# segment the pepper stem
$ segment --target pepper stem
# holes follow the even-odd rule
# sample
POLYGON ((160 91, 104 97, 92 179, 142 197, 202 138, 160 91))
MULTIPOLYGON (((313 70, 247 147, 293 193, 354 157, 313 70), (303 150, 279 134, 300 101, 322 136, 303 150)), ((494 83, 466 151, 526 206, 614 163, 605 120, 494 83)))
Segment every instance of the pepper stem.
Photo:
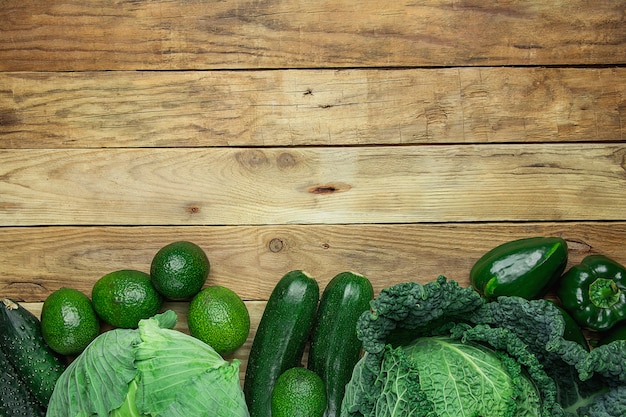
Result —
POLYGON ((615 281, 605 278, 599 278, 590 284, 589 289, 589 298, 593 305, 599 308, 608 308, 618 302, 620 297, 620 289, 615 281))

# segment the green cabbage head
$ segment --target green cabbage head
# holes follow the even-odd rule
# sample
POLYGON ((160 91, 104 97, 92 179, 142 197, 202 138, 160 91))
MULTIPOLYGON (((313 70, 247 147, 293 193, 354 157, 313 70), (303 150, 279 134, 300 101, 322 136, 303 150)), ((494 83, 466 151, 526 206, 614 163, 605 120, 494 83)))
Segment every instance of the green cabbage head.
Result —
MULTIPOLYGON (((478 416, 482 417, 525 416, 539 416, 541 408, 540 394, 534 382, 523 372, 519 363, 479 343, 464 342, 448 336, 420 337, 413 343, 395 348, 387 346, 374 385, 383 388, 377 394, 371 416, 478 416)), ((365 387, 354 385, 364 374, 364 367, 368 365, 366 359, 357 364, 355 371, 357 376, 349 386, 344 405, 359 403, 355 396, 368 394, 359 390, 365 387)))
POLYGON ((488 303, 472 287, 462 288, 456 282, 440 277, 435 281, 422 285, 412 282, 398 284, 383 290, 359 320, 356 333, 362 341, 365 353, 355 367, 342 403, 341 417, 626 417, 626 341, 619 341, 589 350, 576 342, 565 339, 565 322, 558 308, 547 300, 528 300, 518 297, 502 297, 488 303))
POLYGON ((228 417, 249 417, 239 379, 239 360, 226 361, 207 344, 182 332, 173 329, 177 319, 174 311, 167 311, 152 318, 140 321, 138 329, 115 329, 101 334, 71 363, 57 382, 47 410, 46 417, 86 417, 93 416, 128 417, 143 416, 160 417, 195 416, 228 417))

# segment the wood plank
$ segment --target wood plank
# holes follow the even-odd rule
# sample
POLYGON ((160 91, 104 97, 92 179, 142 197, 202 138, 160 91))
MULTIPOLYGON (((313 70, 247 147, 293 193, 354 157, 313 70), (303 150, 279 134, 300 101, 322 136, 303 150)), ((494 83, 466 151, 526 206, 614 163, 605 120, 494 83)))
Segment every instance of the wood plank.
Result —
POLYGON ((435 143, 601 141, 624 140, 626 130, 626 68, 473 68, 329 71, 325 70, 186 72, 0 73, 0 148, 50 148, 252 146, 359 145, 435 143))
POLYGON ((314 148, 98 149, 0 150, 0 226, 63 225, 254 225, 296 223, 307 224, 567 220, 623 220, 626 197, 625 146, 621 144, 573 144, 500 145, 349 147, 314 148))
POLYGON ((612 0, 547 2, 542 0, 502 1, 464 0, 455 1, 433 0, 408 3, 404 1, 364 1, 328 0, 314 3, 295 0, 256 2, 245 0, 228 0, 217 2, 144 1, 70 1, 4 0, 0 9, 0 71, 40 71, 217 69, 230 68, 278 68, 509 65, 606 65, 626 63, 626 39, 625 2, 612 0))
POLYGON ((589 253, 602 253, 626 265, 623 243, 626 239, 626 221, 616 222, 461 223, 376 225, 320 225, 153 227, 5 227, 0 235, 0 295, 28 302, 41 302, 53 291, 63 286, 70 286, 91 295, 91 287, 102 276, 117 269, 136 269, 149 272, 152 257, 162 246, 176 240, 189 240, 198 244, 206 251, 212 266, 207 285, 223 285, 233 289, 246 301, 266 300, 278 280, 288 271, 298 269, 306 270, 324 287, 333 276, 342 271, 356 271, 371 279, 376 292, 395 283, 407 281, 427 282, 441 274, 468 286, 471 266, 484 253, 501 243, 518 238, 534 236, 561 236, 568 241, 570 266, 589 253))

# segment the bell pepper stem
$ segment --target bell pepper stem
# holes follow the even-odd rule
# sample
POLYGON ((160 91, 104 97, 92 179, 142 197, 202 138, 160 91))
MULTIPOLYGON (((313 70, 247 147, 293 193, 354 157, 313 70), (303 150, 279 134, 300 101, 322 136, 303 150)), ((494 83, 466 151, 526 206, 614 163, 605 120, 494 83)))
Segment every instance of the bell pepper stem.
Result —
POLYGON ((590 284, 589 289, 589 299, 597 308, 609 308, 617 302, 619 301, 620 294, 620 290, 616 282, 610 279, 604 278, 599 278, 590 284))

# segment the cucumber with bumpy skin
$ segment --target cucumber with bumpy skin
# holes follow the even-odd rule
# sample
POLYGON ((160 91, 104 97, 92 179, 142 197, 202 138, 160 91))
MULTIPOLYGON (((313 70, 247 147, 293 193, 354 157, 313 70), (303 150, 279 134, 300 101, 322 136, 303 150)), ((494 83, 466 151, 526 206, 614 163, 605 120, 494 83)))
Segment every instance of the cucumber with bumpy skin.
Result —
POLYGON ((351 379, 353 370, 360 357, 362 346, 362 342, 357 338, 356 329, 357 321, 362 314, 370 309, 370 302, 374 296, 373 288, 370 281, 364 276, 351 272, 342 272, 334 277, 325 288, 319 304, 316 322, 312 331, 311 342, 308 359, 308 368, 318 374, 322 379, 326 387, 327 405, 323 417, 334 417, 339 416, 346 385, 351 379))
POLYGON ((268 300, 263 314, 258 326, 249 355, 243 389, 251 417, 271 417, 271 396, 274 385, 279 376, 286 370, 301 364, 302 357, 315 317, 319 295, 319 286, 316 280, 303 271, 295 270, 284 275, 274 288, 268 300))
POLYGON ((0 416, 7 417, 42 417, 46 414, 43 409, 26 386, 1 349, 0 350, 0 416))
POLYGON ((47 407, 56 382, 66 368, 66 361, 51 349, 45 342, 43 338, 40 321, 36 316, 17 303, 5 297, 0 302, 0 347, 4 352, 8 360, 13 366, 32 394, 43 406, 47 407))

